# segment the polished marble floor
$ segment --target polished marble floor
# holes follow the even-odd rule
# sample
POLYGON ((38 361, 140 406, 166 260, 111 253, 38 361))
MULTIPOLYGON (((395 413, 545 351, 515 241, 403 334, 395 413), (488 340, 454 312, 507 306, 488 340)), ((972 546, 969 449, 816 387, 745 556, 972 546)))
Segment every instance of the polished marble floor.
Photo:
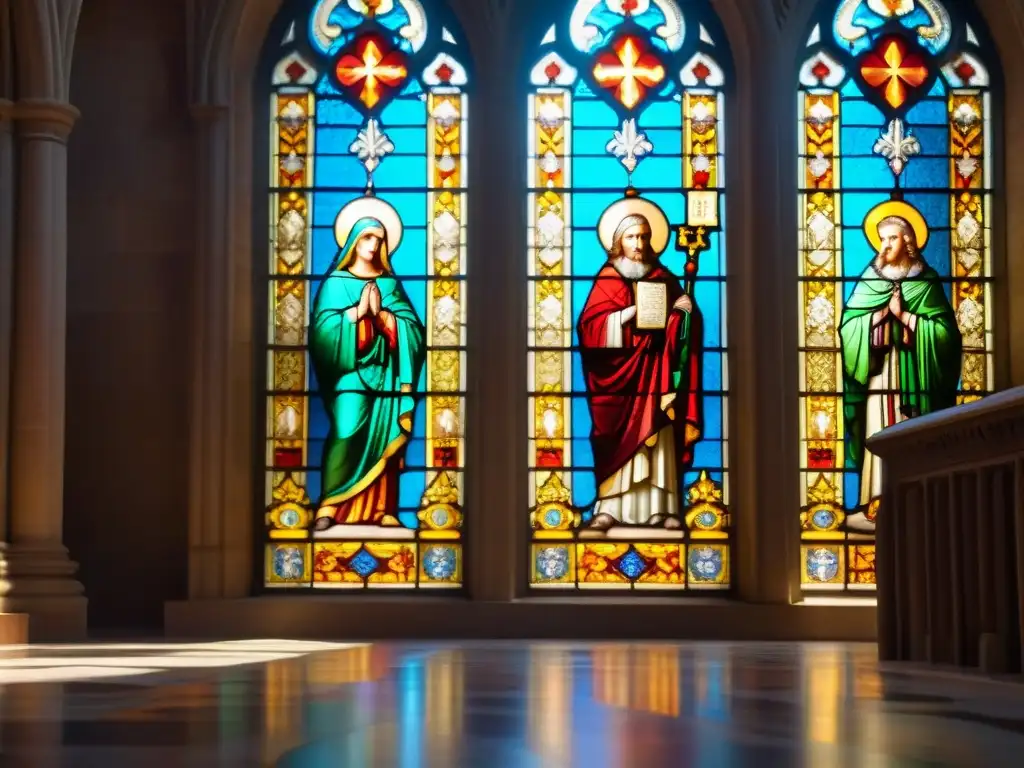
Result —
POLYGON ((403 768, 601 767, 654 768, 661 766, 729 767, 1021 766, 1024 762, 1024 686, 937 674, 879 668, 871 645, 477 643, 456 645, 350 645, 266 640, 187 645, 121 644, 0 649, 0 766, 35 768, 253 766, 304 768, 397 766, 403 768))

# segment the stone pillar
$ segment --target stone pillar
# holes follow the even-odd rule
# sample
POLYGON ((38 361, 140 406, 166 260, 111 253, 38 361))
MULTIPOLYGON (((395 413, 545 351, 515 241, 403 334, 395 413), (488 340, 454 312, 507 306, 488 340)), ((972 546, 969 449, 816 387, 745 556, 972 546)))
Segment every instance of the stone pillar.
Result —
POLYGON ((524 441, 528 420, 524 385, 527 380, 524 325, 527 314, 528 285, 525 276, 526 230, 525 205, 509 206, 509 194, 520 195, 522 170, 527 160, 518 149, 526 121, 525 99, 518 98, 513 69, 502 67, 499 55, 476 60, 477 84, 469 151, 476 160, 469 165, 470 188, 468 333, 469 343, 469 458, 467 462, 467 585, 473 600, 506 602, 515 599, 526 579, 519 577, 527 567, 528 499, 526 489, 528 474, 524 441), (507 149, 484 158, 490 141, 507 149))
POLYGON ((0 98, 0 543, 7 538, 7 522, 10 391, 11 369, 11 337, 13 324, 12 305, 12 292, 14 237, 14 165, 12 127, 13 103, 0 98))
POLYGON ((230 138, 228 109, 220 106, 200 105, 191 107, 195 123, 200 175, 197 195, 198 239, 194 274, 193 315, 191 331, 193 370, 190 407, 191 439, 190 445, 189 596, 193 599, 211 599, 225 597, 224 517, 226 470, 224 459, 227 444, 228 404, 223 395, 229 388, 221 379, 228 375, 229 339, 229 309, 224 297, 229 294, 230 260, 222 257, 227 250, 229 224, 225 213, 229 176, 230 138))
POLYGON ((73 578, 78 566, 70 560, 62 541, 64 440, 67 222, 67 138, 79 113, 70 104, 39 99, 18 101, 15 108, 19 177, 14 278, 12 286, 14 329, 11 369, 9 511, 8 542, 0 560, 0 611, 29 613, 31 639, 74 639, 86 636, 86 602, 81 585, 73 578))
POLYGON ((800 561, 799 388, 796 331, 798 327, 797 228, 778 222, 796 222, 797 164, 795 160, 792 123, 793 85, 786 77, 764 77, 764 72, 789 73, 793 48, 779 33, 777 20, 763 2, 715 2, 716 10, 730 34, 733 68, 727 100, 725 130, 728 282, 729 392, 729 470, 734 537, 732 578, 735 598, 748 603, 786 605, 800 600, 800 561))
MULTIPOLYGON (((12 301, 12 288, 14 249, 14 205, 15 183, 14 153, 12 131, 13 103, 0 98, 0 548, 6 539, 8 531, 8 486, 10 419, 11 340, 13 328, 12 301)), ((27 617, 23 614, 0 613, 0 645, 23 643, 27 641, 27 617)))

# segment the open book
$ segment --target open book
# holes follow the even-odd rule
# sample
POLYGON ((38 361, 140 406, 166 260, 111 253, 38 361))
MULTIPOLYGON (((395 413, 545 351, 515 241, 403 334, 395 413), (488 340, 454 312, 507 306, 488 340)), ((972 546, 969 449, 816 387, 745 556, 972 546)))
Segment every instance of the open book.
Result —
POLYGON ((669 310, 667 285, 663 282, 642 280, 635 283, 636 307, 636 328, 643 330, 661 330, 666 328, 669 310))

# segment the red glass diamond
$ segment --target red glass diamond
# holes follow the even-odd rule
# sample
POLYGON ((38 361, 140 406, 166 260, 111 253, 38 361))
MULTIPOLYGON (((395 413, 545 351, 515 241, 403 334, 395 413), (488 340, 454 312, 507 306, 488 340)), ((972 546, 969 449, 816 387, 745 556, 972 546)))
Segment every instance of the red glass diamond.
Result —
POLYGON ((436 75, 441 82, 446 83, 450 82, 455 73, 453 69, 446 63, 442 63, 435 71, 436 75))
POLYGON ((975 69, 966 59, 962 59, 955 68, 956 73, 965 83, 970 81, 976 73, 975 69))
POLYGON ((554 60, 544 69, 544 73, 550 82, 555 82, 562 71, 560 66, 554 60))
POLYGON ((623 0, 622 7, 624 14, 628 16, 637 10, 639 5, 639 0, 623 0))
POLYGON ((704 81, 712 74, 710 69, 703 61, 696 63, 691 72, 698 81, 704 81))
POLYGON ((819 60, 811 69, 811 74, 820 81, 825 80, 831 72, 830 68, 825 63, 823 60, 819 60))
POLYGON ((307 72, 307 68, 298 61, 294 60, 285 68, 285 74, 289 77, 291 81, 296 82, 300 80, 307 72))
POLYGON ((694 187, 698 189, 705 189, 710 179, 710 175, 709 171, 694 171, 693 178, 694 187))

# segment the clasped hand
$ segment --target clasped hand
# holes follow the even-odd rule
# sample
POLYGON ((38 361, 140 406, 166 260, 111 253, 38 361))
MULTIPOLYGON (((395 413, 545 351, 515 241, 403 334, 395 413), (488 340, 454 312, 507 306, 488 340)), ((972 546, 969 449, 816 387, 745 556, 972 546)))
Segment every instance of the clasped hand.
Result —
POLYGON ((901 295, 899 288, 896 288, 893 292, 893 294, 888 305, 889 312, 896 318, 899 319, 902 317, 903 311, 901 295))
POLYGON ((369 282, 364 288, 362 292, 357 310, 357 319, 361 319, 369 315, 376 317, 381 312, 382 302, 381 292, 375 282, 369 282))
POLYGON ((673 306, 673 308, 688 314, 692 313, 693 307, 692 299, 688 295, 684 294, 677 299, 673 306))

